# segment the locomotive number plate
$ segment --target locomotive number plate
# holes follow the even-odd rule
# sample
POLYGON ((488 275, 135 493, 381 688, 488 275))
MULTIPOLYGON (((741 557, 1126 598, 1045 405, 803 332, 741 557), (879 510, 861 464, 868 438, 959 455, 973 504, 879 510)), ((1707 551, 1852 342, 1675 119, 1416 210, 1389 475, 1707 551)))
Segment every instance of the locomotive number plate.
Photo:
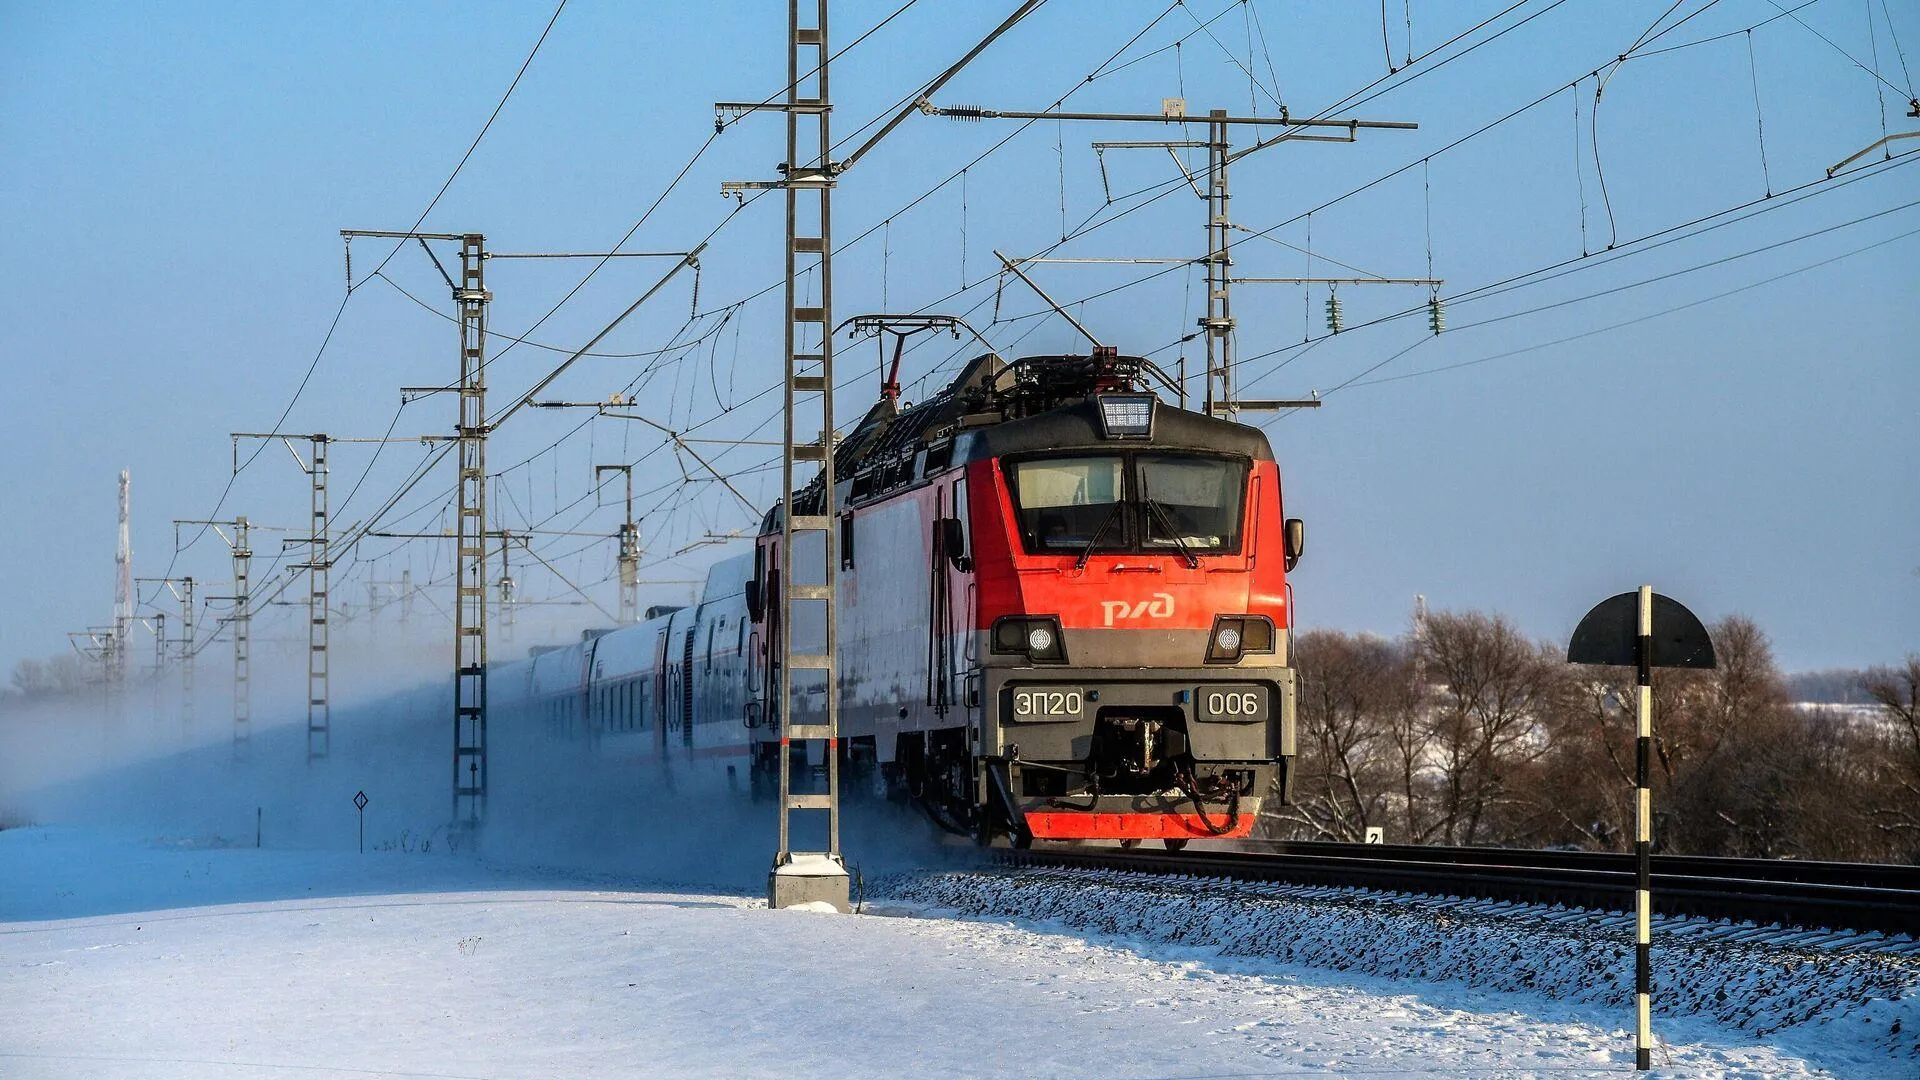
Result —
POLYGON ((1077 687, 1047 687, 1043 688, 1019 688, 1012 691, 1013 720, 1026 722, 1077 721, 1084 717, 1086 699, 1084 691, 1077 687))
POLYGON ((1195 696, 1198 718, 1205 721, 1242 723, 1264 721, 1268 716, 1268 691, 1262 686, 1241 684, 1216 684, 1198 687, 1195 696))

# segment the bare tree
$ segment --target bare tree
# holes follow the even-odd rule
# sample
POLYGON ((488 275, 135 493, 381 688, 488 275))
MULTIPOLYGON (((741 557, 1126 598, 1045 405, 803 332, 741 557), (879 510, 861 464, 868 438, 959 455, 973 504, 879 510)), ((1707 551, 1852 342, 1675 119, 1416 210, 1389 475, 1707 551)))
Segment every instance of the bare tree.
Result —
POLYGON ((1773 857, 1791 853, 1788 838, 1789 810, 1798 774, 1807 772, 1804 736, 1789 709, 1784 678, 1773 659, 1770 642, 1752 620, 1734 614, 1713 625, 1717 667, 1708 672, 1661 674, 1673 689, 1665 710, 1656 710, 1654 742, 1657 762, 1666 786, 1663 809, 1657 816, 1657 847, 1690 853, 1773 857))
POLYGON ((1920 863, 1920 654, 1910 654, 1901 668, 1874 668, 1867 673, 1867 691, 1881 711, 1881 727, 1871 739, 1880 751, 1872 778, 1865 787, 1875 800, 1871 811, 1875 827, 1889 841, 1890 856, 1920 863))
POLYGON ((1493 816, 1511 808, 1513 772, 1544 755, 1548 746, 1541 722, 1562 690, 1564 665, 1555 646, 1527 641, 1505 617, 1451 612, 1430 616, 1422 647, 1429 680, 1436 689, 1432 706, 1434 736, 1429 756, 1440 777, 1442 834, 1447 843, 1474 844, 1506 840, 1489 828, 1493 816))
POLYGON ((1868 693, 1900 736, 1904 737, 1905 743, 1916 769, 1920 769, 1920 653, 1907 656, 1904 668, 1875 668, 1868 672, 1866 683, 1868 693))
POLYGON ((12 684, 21 694, 29 696, 38 696, 49 692, 54 686, 46 664, 38 659, 20 659, 14 666, 11 677, 12 684))
POLYGON ((1406 651, 1395 643, 1369 635, 1353 636, 1334 631, 1312 631, 1298 637, 1292 649, 1300 676, 1299 726, 1302 744, 1292 805, 1280 810, 1281 822, 1298 827, 1287 830, 1310 838, 1347 841, 1362 840, 1368 826, 1385 822, 1391 778, 1386 771, 1388 730, 1393 716, 1410 708, 1411 689, 1406 651))
POLYGON ((1543 719, 1550 750, 1536 762, 1523 795, 1533 815, 1532 837, 1541 845, 1568 845, 1605 850, 1626 850, 1632 839, 1636 725, 1633 710, 1634 675, 1630 669, 1567 668, 1554 704, 1543 719))
POLYGON ((1388 715, 1383 739, 1391 755, 1390 766, 1396 806, 1400 813, 1399 832, 1404 843, 1427 844, 1443 837, 1449 822, 1442 809, 1440 774, 1430 764, 1438 737, 1430 704, 1434 693, 1422 659, 1423 647, 1419 640, 1410 645, 1409 696, 1405 706, 1388 715))
MULTIPOLYGON (((1268 824, 1283 836, 1359 840, 1369 826, 1385 826, 1392 841, 1412 843, 1558 845, 1624 850, 1632 836, 1636 687, 1632 669, 1573 668, 1555 646, 1529 642, 1503 617, 1471 612, 1433 614, 1416 642, 1317 630, 1296 639, 1301 744, 1295 767, 1294 806, 1276 809, 1268 824)), ((1718 669, 1661 671, 1653 689, 1656 850, 1738 856, 1920 861, 1920 656, 1909 657, 1904 668, 1874 669, 1864 683, 1878 710, 1869 716, 1858 705, 1794 706, 1764 631, 1737 614, 1712 626, 1718 669)))
POLYGON ((48 674, 52 685, 59 693, 68 694, 78 692, 87 683, 87 672, 80 657, 71 653, 56 655, 47 665, 48 674))

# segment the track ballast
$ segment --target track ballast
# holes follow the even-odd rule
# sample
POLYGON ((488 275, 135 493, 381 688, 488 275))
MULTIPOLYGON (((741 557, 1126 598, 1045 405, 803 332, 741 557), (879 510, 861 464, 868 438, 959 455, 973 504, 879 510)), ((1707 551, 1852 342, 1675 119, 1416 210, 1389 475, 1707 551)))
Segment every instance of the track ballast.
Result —
MULTIPOLYGON (((999 858, 1014 865, 1093 868, 1479 898, 1608 910, 1630 909, 1635 880, 1633 858, 1629 854, 1308 842, 1272 842, 1266 850, 1189 850, 1180 852, 1088 847, 996 851, 999 858)), ((1793 926, 1914 934, 1920 929, 1920 867, 1912 866, 1654 855, 1652 886, 1657 913, 1793 926)))

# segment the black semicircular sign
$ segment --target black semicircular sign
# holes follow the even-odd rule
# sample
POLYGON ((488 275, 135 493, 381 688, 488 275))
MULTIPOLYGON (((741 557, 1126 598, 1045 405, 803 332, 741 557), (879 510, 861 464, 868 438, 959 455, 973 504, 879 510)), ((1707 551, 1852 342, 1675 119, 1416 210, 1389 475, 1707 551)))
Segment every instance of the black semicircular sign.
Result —
MULTIPOLYGON (((1638 593, 1629 591, 1609 598, 1592 608, 1576 627, 1566 654, 1570 663, 1627 667, 1637 665, 1635 651, 1638 634, 1638 593)), ((1717 665, 1712 642, 1703 624, 1687 607, 1670 598, 1655 592, 1652 611, 1652 667, 1712 669, 1717 665)))

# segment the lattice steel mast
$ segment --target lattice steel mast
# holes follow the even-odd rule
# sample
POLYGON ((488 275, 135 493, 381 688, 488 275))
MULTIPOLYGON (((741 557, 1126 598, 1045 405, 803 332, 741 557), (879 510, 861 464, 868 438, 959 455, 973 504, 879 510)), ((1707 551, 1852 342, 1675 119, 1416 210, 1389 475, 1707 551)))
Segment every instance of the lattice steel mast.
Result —
POLYGON ((326 759, 330 753, 331 732, 330 715, 330 572, 332 559, 328 497, 328 450, 334 440, 328 434, 234 433, 235 471, 239 468, 237 447, 240 439, 275 439, 280 440, 310 479, 310 514, 308 535, 287 540, 287 544, 306 544, 309 561, 290 567, 308 571, 307 754, 308 763, 326 759), (292 443, 296 440, 309 442, 309 455, 303 458, 292 443))
POLYGON ((785 192, 783 498, 779 552, 781 621, 792 628, 795 603, 819 604, 826 636, 819 652, 795 652, 792 633, 779 634, 777 694, 769 715, 780 731, 779 843, 769 884, 770 907, 824 900, 846 910, 850 893, 839 841, 839 696, 835 599, 838 565, 833 528, 836 498, 834 467, 831 196, 838 175, 851 167, 991 43, 1039 5, 1040 0, 1027 1, 840 162, 831 159, 828 20, 826 0, 789 0, 787 81, 783 100, 716 103, 723 131, 725 115, 770 110, 785 113, 786 149, 782 181, 724 183, 723 192, 778 188, 785 192), (789 749, 795 741, 823 747, 826 772, 826 792, 794 794, 789 749), (792 724, 793 674, 797 670, 825 680, 822 723, 792 724), (792 850, 791 811, 823 811, 826 815, 826 852, 798 853, 792 850), (822 504, 814 514, 795 514, 796 471, 817 465, 822 504), (795 536, 820 533, 824 564, 817 575, 794 565, 795 536), (818 439, 798 441, 796 409, 806 409, 808 424, 817 408, 821 426, 818 439), (801 283, 810 277, 820 291, 818 304, 803 303, 801 283))
POLYGON ((621 472, 624 480, 624 518, 618 534, 618 552, 617 561, 619 585, 618 623, 622 625, 629 625, 638 621, 638 570, 640 551, 638 528, 633 516, 632 464, 595 464, 595 475, 596 484, 608 472, 621 472))
POLYGON ((119 472, 118 485, 115 600, 112 637, 113 647, 106 654, 106 676, 110 685, 116 688, 123 681, 130 643, 129 637, 134 615, 134 601, 131 562, 130 521, 130 474, 127 469, 119 472))
POLYGON ((801 0, 789 0, 788 81, 786 99, 784 345, 785 360, 782 489, 790 503, 782 517, 780 548, 782 621, 792 628, 796 602, 820 605, 826 634, 817 653, 795 653, 792 633, 781 634, 778 711, 781 726, 779 841, 770 886, 770 905, 784 906, 782 871, 795 867, 790 818, 793 810, 822 811, 826 814, 826 861, 840 866, 834 901, 844 907, 848 890, 840 850, 838 706, 835 594, 838 563, 832 526, 835 499, 833 386, 831 193, 835 180, 831 159, 827 0, 813 0, 813 26, 803 26, 801 0), (827 776, 825 793, 794 794, 789 746, 793 740, 822 743, 827 776), (806 725, 790 723, 795 668, 816 673, 825 680, 822 723, 806 725), (815 515, 792 513, 791 494, 796 489, 796 469, 817 463, 823 503, 815 515), (824 553, 821 582, 803 582, 795 558, 795 535, 808 531, 820 534, 824 553), (817 407, 821 424, 818 437, 802 442, 796 435, 796 408, 817 407), (819 305, 803 304, 800 281, 809 271, 817 276, 819 305))
POLYGON ((189 576, 182 579, 180 595, 182 626, 179 642, 181 667, 181 686, 182 696, 180 718, 183 729, 190 728, 193 723, 195 710, 196 672, 195 653, 195 579, 189 576))
POLYGON ((233 754, 236 760, 249 760, 251 749, 251 715, 250 562, 251 556, 248 518, 239 515, 234 522, 235 530, 232 552, 234 576, 233 661, 233 754))
POLYGON ((795 603, 819 605, 826 635, 817 652, 796 652, 792 632, 779 634, 775 699, 769 708, 770 722, 779 728, 778 846, 769 880, 769 905, 776 908, 809 901, 826 901, 846 910, 851 891, 839 844, 838 690, 834 599, 838 562, 834 552, 833 386, 831 194, 839 168, 831 159, 827 0, 788 0, 787 81, 783 101, 717 103, 719 113, 773 110, 785 113, 786 157, 779 167, 782 181, 724 183, 723 192, 779 188, 785 193, 783 439, 781 478, 784 503, 777 559, 780 570, 779 619, 791 629, 795 603), (819 747, 826 771, 825 793, 794 793, 790 752, 794 743, 819 747), (793 724, 794 671, 824 680, 822 715, 817 723, 793 724), (791 812, 797 810, 826 813, 825 852, 797 853, 792 850, 791 812), (793 499, 799 469, 817 466, 822 504, 816 513, 796 514, 793 499), (795 561, 795 537, 807 533, 820 534, 825 564, 804 583, 795 561), (798 436, 797 408, 819 417, 819 437, 798 436), (820 292, 818 304, 803 303, 802 280, 812 274, 820 292))
MULTIPOLYGON (((1417 123, 1323 118, 1297 119, 1285 114, 1271 117, 1230 116, 1226 110, 1215 109, 1204 118, 1208 129, 1207 141, 1175 140, 1095 144, 1095 148, 1163 148, 1169 150, 1205 146, 1209 156, 1205 187, 1200 193, 1207 204, 1206 313, 1198 320, 1206 342, 1205 411, 1209 416, 1229 416, 1240 410, 1318 406, 1317 400, 1285 401, 1242 401, 1232 396, 1233 336, 1235 328, 1231 305, 1231 285, 1236 282, 1312 281, 1320 279, 1232 278, 1231 233, 1237 227, 1230 218, 1229 166, 1240 159, 1282 141, 1317 141, 1354 142, 1361 129, 1415 130, 1417 123), (1233 126, 1281 128, 1285 130, 1238 150, 1231 149, 1230 133, 1233 126), (1297 129, 1345 129, 1345 136, 1306 134, 1297 129)), ((969 106, 940 107, 924 102, 923 112, 965 120, 1001 119, 1170 124, 1199 123, 1202 118, 1187 114, 1184 99, 1172 98, 1164 101, 1162 114, 1141 114, 1000 110, 969 106)), ((1200 190, 1194 175, 1186 172, 1187 180, 1200 190)), ((1012 263, 1045 260, 1008 260, 1012 263)))
POLYGON ((330 753, 331 730, 330 719, 330 556, 328 474, 328 437, 324 434, 311 435, 311 456, 307 465, 310 481, 310 522, 308 575, 309 587, 308 606, 307 761, 324 760, 330 753))
MULTIPOLYGON (((181 686, 182 696, 180 716, 183 729, 191 725, 193 714, 192 698, 194 687, 194 636, 193 617, 195 583, 191 576, 179 578, 132 578, 134 584, 157 584, 164 588, 181 606, 182 627, 179 636, 170 640, 175 648, 175 655, 181 666, 181 686)), ((159 645, 164 653, 164 615, 161 615, 160 629, 155 631, 160 637, 159 645)))
POLYGON ((485 455, 488 424, 485 403, 485 348, 486 318, 491 295, 484 286, 485 241, 481 233, 458 236, 461 247, 460 279, 453 292, 459 311, 460 343, 457 510, 456 516, 455 679, 453 770, 453 818, 469 828, 478 828, 484 815, 488 784, 487 739, 486 482, 485 455))
POLYGON ((233 569, 233 592, 232 596, 208 598, 232 601, 234 606, 232 615, 223 620, 232 630, 233 659, 233 755, 236 762, 250 759, 251 714, 250 675, 250 601, 250 522, 244 515, 230 520, 175 519, 176 549, 181 525, 199 525, 211 528, 230 546, 233 569))
POLYGON ((486 439, 500 421, 489 422, 486 410, 486 322, 491 293, 485 288, 485 263, 489 259, 484 234, 342 229, 342 238, 370 237, 418 241, 447 281, 459 314, 459 380, 453 387, 402 388, 403 399, 453 388, 459 396, 455 440, 457 454, 454 623, 454 691, 452 773, 452 815, 455 825, 475 830, 484 818, 488 786, 486 705, 487 695, 486 439), (459 279, 449 276, 427 242, 448 241, 460 244, 459 279))

